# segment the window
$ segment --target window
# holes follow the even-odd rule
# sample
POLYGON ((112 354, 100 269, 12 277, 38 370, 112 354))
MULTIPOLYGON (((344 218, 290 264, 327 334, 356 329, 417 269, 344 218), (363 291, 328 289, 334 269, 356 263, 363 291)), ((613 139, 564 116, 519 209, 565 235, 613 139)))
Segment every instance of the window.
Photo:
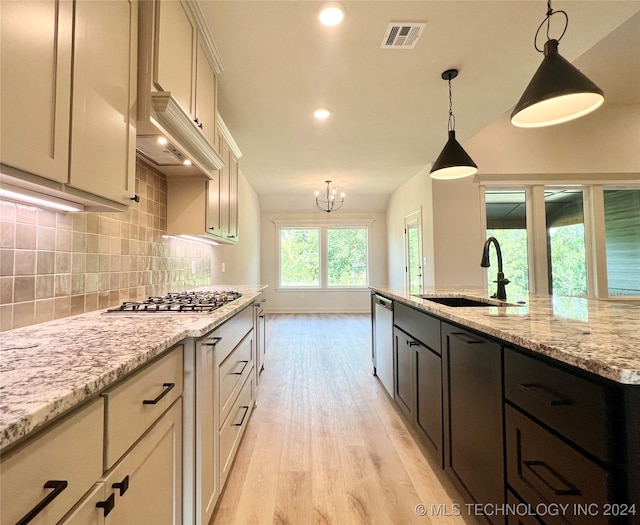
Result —
MULTIPOLYGON (((507 289, 510 300, 514 299, 514 292, 526 291, 526 287, 520 288, 528 272, 530 280, 528 287, 532 292, 560 296, 587 296, 592 294, 599 298, 612 298, 637 301, 640 296, 640 189, 637 183, 581 184, 573 182, 566 186, 537 184, 527 185, 523 191, 505 184, 485 188, 487 236, 496 236, 502 247, 505 277, 512 280, 507 289)), ((492 274, 489 269, 489 290, 493 291, 492 274)))
POLYGON ((549 290, 552 295, 573 296, 587 296, 586 246, 585 239, 583 203, 583 190, 545 189, 545 211, 547 235, 549 278, 549 290))
POLYGON ((368 286, 368 247, 366 227, 322 227, 279 227, 279 288, 348 288, 368 286))
POLYGON ((294 287, 320 287, 320 242, 319 229, 303 228, 282 228, 280 232, 280 285, 294 287))
MULTIPOLYGON (((510 283, 507 287, 507 295, 510 299, 517 300, 524 298, 529 294, 529 279, 526 207, 525 190, 486 190, 487 239, 492 236, 496 238, 500 244, 503 258, 503 266, 505 277, 509 279, 510 283)), ((497 260, 493 251, 490 255, 492 266, 489 270, 488 288, 490 295, 496 292, 496 286, 494 282, 497 270, 497 260)))
POLYGON ((327 236, 327 254, 328 286, 367 286, 367 237, 365 228, 328 228, 326 232, 327 236))
POLYGON ((604 190, 604 198, 605 226, 608 291, 610 296, 640 296, 640 190, 604 190))

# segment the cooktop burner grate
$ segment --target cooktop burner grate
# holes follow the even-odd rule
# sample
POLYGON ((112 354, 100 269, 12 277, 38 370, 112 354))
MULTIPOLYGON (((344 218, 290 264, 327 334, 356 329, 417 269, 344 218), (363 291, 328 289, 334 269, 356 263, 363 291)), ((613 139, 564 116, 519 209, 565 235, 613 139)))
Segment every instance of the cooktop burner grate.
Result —
POLYGON ((154 296, 142 301, 128 301, 117 307, 108 309, 106 313, 206 313, 211 312, 241 297, 240 293, 233 291, 218 291, 214 292, 206 291, 191 291, 189 292, 171 292, 164 296, 154 296))

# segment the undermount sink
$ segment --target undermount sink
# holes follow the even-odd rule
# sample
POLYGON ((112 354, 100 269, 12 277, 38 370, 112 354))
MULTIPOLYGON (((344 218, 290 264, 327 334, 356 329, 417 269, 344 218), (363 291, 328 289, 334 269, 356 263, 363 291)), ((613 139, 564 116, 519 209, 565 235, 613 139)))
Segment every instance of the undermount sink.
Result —
POLYGON ((426 300, 434 302, 451 307, 480 307, 503 306, 520 306, 523 304, 512 304, 501 301, 493 300, 478 300, 465 297, 450 297, 422 295, 417 294, 417 297, 426 300))

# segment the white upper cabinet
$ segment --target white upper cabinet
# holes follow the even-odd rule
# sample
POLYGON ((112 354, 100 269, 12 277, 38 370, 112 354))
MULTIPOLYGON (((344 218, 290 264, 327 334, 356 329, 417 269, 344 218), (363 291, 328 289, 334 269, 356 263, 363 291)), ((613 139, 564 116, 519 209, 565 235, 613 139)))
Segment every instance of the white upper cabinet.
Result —
POLYGON ((178 1, 166 1, 158 2, 156 8, 159 16, 157 37, 155 41, 156 48, 157 66, 155 73, 155 86, 158 91, 170 92, 175 101, 180 105, 187 114, 192 115, 193 111, 193 97, 194 93, 193 72, 195 66, 194 51, 197 30, 193 21, 182 3, 178 1))
POLYGON ((196 90, 194 119, 197 125, 204 135, 207 140, 212 146, 216 147, 215 140, 216 138, 215 129, 217 106, 217 85, 214 71, 208 60, 205 41, 200 33, 198 40, 196 70, 196 90))
POLYGON ((133 0, 103 0, 89 2, 53 1, 1 2, 0 9, 2 23, 1 44, 2 51, 1 70, 2 124, 0 150, 3 172, 19 185, 40 186, 42 192, 57 196, 64 195, 93 209, 125 209, 134 193, 135 169, 135 127, 137 40, 137 3, 133 0))
POLYGON ((71 88, 72 3, 52 1, 34 2, 0 2, 1 31, 0 36, 1 59, 0 64, 0 105, 1 109, 0 153, 3 164, 62 183, 68 181, 69 137, 69 123, 71 88))
POLYGON ((71 156, 70 185, 117 202, 128 203, 135 192, 135 118, 137 50, 137 7, 133 1, 101 1, 87 2, 82 1, 76 3, 76 14, 73 79, 73 104, 71 134, 71 156))
POLYGON ((185 0, 154 0, 141 3, 140 20, 140 38, 138 110, 138 148, 142 156, 157 169, 169 176, 198 176, 211 179, 216 176, 223 163, 215 143, 217 102, 217 74, 222 71, 221 62, 197 2, 185 0), (168 147, 157 149, 154 142, 159 136, 164 136, 169 142, 168 147), (192 162, 188 167, 183 164, 186 158, 192 162))

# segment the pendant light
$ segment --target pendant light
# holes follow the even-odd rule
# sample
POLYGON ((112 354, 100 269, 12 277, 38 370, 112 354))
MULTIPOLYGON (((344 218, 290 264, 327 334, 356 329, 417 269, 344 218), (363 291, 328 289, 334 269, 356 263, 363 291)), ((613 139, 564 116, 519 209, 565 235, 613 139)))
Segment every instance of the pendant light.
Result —
POLYGON ((554 11, 551 7, 551 0, 547 1, 547 16, 537 29, 534 39, 534 47, 539 52, 544 52, 544 58, 511 115, 511 123, 518 127, 531 128, 555 125, 581 117, 597 109, 604 101, 604 92, 568 61, 558 53, 558 45, 568 26, 568 16, 564 10, 554 11), (565 27, 558 39, 550 39, 550 18, 558 13, 565 17, 565 27), (547 39, 543 49, 538 48, 537 39, 541 29, 547 23, 547 39))
POLYGON ((455 138, 455 119, 452 109, 452 101, 451 80, 457 77, 458 73, 458 69, 450 69, 442 72, 442 79, 447 80, 449 89, 449 108, 448 131, 448 140, 432 167, 430 176, 435 179, 457 179, 473 175, 478 171, 477 166, 455 138))

